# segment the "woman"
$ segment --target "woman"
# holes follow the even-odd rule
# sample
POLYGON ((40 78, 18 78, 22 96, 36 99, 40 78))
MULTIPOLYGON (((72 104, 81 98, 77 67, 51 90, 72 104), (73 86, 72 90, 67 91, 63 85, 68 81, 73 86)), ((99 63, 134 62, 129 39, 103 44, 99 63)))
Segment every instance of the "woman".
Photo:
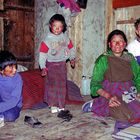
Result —
POLYGON ((109 35, 107 40, 107 44, 108 48, 106 53, 103 54, 96 60, 91 82, 90 87, 91 85, 91 96, 96 97, 92 105, 92 109, 93 113, 99 116, 105 117, 110 116, 114 117, 116 119, 115 132, 116 132, 129 126, 140 121, 140 105, 138 101, 135 99, 138 99, 139 94, 140 90, 140 68, 138 64, 134 58, 133 55, 125 51, 125 48, 127 44, 127 39, 124 33, 120 30, 113 30, 109 35), (137 97, 136 95, 137 92, 137 97))

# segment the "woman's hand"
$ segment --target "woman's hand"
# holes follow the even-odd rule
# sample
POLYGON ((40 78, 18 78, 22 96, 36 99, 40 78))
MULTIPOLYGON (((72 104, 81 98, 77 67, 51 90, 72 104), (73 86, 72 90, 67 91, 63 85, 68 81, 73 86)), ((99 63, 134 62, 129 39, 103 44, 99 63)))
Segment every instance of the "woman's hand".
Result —
POLYGON ((116 107, 120 105, 121 104, 116 96, 113 96, 109 93, 103 89, 99 89, 97 92, 99 95, 105 97, 108 101, 109 99, 109 107, 116 107))
POLYGON ((109 101, 109 107, 117 107, 121 105, 121 104, 116 96, 114 96, 110 98, 109 101))

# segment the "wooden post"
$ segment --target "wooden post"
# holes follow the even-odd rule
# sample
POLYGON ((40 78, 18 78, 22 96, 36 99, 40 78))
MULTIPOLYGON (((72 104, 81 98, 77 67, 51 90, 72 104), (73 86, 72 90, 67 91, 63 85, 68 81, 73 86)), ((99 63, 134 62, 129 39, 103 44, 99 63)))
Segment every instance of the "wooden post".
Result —
POLYGON ((0 17, 0 50, 4 49, 3 48, 3 44, 4 32, 3 19, 4 18, 0 17))
POLYGON ((108 34, 112 31, 114 23, 113 25, 113 11, 112 0, 106 0, 105 16, 106 18, 105 25, 105 44, 106 46, 106 41, 108 34))

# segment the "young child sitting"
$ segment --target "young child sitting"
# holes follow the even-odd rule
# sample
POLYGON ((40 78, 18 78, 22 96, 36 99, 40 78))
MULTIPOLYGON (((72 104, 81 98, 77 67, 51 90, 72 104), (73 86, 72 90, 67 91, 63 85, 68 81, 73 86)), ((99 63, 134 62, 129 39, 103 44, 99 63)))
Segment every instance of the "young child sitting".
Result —
POLYGON ((4 117, 4 121, 12 122, 16 120, 19 117, 22 105, 22 87, 23 83, 21 77, 17 72, 17 62, 15 56, 11 53, 7 51, 0 51, 0 115, 3 115, 4 117))

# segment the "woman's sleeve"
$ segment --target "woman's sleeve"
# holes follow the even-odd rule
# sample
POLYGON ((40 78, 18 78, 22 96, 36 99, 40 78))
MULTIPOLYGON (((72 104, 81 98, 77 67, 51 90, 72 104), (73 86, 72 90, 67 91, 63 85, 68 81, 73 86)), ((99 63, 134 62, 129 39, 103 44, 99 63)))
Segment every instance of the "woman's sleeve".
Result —
POLYGON ((97 89, 98 90, 102 88, 102 83, 104 79, 104 74, 108 66, 107 65, 107 56, 103 55, 99 56, 100 57, 96 60, 95 65, 93 71, 92 78, 90 84, 90 93, 92 97, 99 96, 97 93, 97 89))
POLYGON ((134 57, 131 62, 131 67, 133 72, 134 78, 133 80, 136 87, 139 93, 140 91, 140 67, 136 60, 135 59, 134 57))

